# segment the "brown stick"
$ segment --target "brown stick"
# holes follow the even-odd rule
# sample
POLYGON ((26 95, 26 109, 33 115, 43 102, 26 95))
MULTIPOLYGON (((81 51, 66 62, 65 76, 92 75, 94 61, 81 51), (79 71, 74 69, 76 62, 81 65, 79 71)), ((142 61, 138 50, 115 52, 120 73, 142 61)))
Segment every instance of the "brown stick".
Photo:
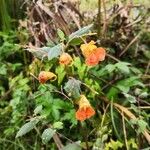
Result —
POLYGON ((141 33, 140 31, 133 39, 126 47, 119 55, 120 58, 130 47, 139 37, 141 33))

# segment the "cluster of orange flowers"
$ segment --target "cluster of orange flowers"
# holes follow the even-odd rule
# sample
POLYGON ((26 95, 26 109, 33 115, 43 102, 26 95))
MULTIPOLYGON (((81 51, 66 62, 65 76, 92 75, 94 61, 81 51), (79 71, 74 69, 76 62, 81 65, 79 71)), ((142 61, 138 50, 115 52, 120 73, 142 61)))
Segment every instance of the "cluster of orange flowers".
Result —
MULTIPOLYGON (((99 48, 96 46, 94 41, 91 41, 91 42, 84 44, 83 44, 80 46, 82 53, 85 58, 85 61, 86 65, 90 66, 94 66, 98 64, 100 62, 98 61, 103 61, 105 58, 106 52, 104 48, 100 47, 99 48)), ((95 114, 95 110, 94 110, 85 96, 86 95, 81 95, 79 100, 78 102, 79 108, 76 113, 76 119, 82 121, 83 121, 91 117, 95 114)), ((38 79, 40 83, 44 83, 48 80, 49 80, 53 81, 57 79, 57 77, 54 73, 47 71, 41 71, 38 77, 38 79)), ((60 57, 59 59, 59 63, 66 66, 71 65, 71 64, 73 61, 72 57, 67 53, 63 53, 60 57)))
MULTIPOLYGON (((85 61, 86 65, 90 66, 94 66, 98 64, 100 62, 98 61, 103 61, 105 59, 106 53, 105 49, 101 47, 98 47, 96 46, 94 41, 90 41, 89 43, 83 44, 80 46, 82 53, 85 58, 85 61)), ((63 53, 60 57, 59 59, 59 63, 65 65, 66 65, 66 66, 71 64, 73 60, 71 56, 67 53, 63 53)))

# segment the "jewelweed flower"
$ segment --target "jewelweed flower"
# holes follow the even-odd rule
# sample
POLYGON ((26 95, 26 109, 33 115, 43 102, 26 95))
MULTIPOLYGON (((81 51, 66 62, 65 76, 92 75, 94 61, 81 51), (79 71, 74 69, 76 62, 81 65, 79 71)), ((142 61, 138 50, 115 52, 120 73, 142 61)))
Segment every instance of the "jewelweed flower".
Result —
POLYGON ((57 77, 54 73, 46 71, 41 71, 38 77, 39 82, 43 84, 44 83, 48 80, 49 80, 53 81, 57 79, 57 77))
POLYGON ((59 59, 59 63, 65 65, 70 65, 71 64, 73 60, 71 56, 67 53, 63 53, 60 57, 59 59))
POLYGON ((88 66, 94 66, 98 64, 100 62, 98 61, 103 61, 105 58, 106 53, 105 49, 101 47, 97 48, 97 46, 96 46, 94 41, 92 41, 86 44, 83 44, 80 46, 82 53, 86 60, 85 61, 88 66))
POLYGON ((88 57, 87 56, 85 61, 88 66, 94 66, 98 64, 100 62, 98 61, 103 61, 105 59, 106 53, 105 49, 100 47, 101 48, 97 48, 92 51, 94 52, 91 52, 91 53, 88 57))
POLYGON ((97 46, 96 46, 94 41, 90 41, 90 42, 86 44, 82 44, 80 47, 81 50, 84 57, 88 57, 93 51, 93 50, 97 48, 97 46))
POLYGON ((91 117, 95 114, 95 110, 94 110, 85 96, 86 95, 81 95, 80 98, 79 103, 78 101, 79 107, 79 108, 76 113, 76 119, 78 120, 83 121, 91 117))

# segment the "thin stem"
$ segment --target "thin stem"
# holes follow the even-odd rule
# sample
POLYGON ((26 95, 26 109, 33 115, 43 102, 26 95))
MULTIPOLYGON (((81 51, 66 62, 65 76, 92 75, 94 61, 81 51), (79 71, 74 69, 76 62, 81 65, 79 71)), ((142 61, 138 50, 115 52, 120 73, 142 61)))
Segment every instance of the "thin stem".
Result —
POLYGON ((122 117, 123 129, 125 142, 126 148, 126 150, 129 150, 127 141, 127 137, 125 125, 125 121, 123 111, 122 113, 122 117))

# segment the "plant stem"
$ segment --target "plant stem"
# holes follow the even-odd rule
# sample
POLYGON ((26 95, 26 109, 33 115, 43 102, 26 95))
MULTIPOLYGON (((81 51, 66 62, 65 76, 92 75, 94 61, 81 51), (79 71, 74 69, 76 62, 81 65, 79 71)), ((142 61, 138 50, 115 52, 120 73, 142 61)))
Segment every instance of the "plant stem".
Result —
POLYGON ((97 28, 98 38, 100 38, 101 34, 101 0, 98 0, 98 10, 97 23, 97 28))

